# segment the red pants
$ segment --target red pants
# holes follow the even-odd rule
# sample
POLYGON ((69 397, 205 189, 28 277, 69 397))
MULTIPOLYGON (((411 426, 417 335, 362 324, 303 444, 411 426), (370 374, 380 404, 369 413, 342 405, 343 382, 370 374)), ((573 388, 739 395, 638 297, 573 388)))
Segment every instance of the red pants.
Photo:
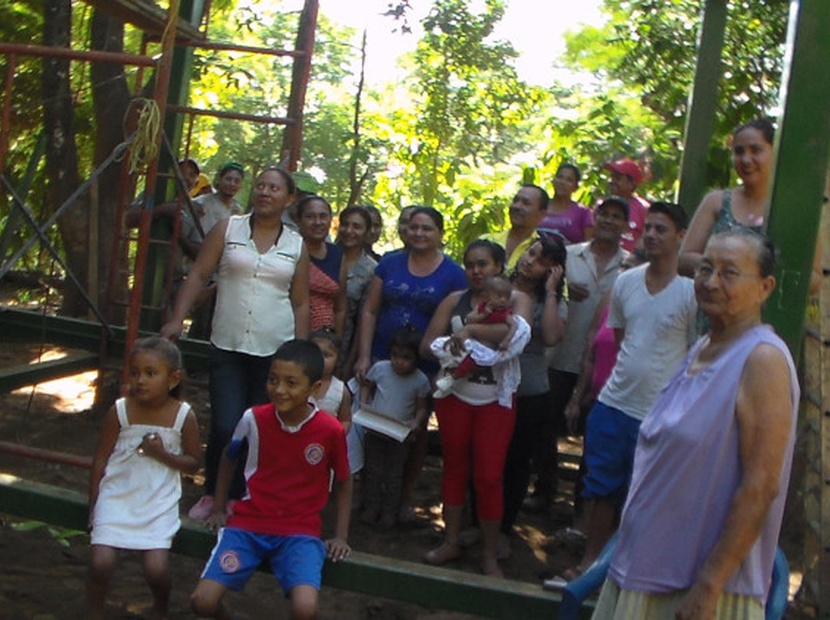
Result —
POLYGON ((506 454, 512 435, 515 422, 515 405, 511 408, 503 407, 496 402, 481 406, 469 405, 451 395, 435 401, 435 408, 441 437, 443 456, 443 471, 442 490, 444 504, 452 506, 459 506, 465 503, 467 487, 472 472, 479 518, 486 521, 501 520, 503 511, 503 473, 506 454))

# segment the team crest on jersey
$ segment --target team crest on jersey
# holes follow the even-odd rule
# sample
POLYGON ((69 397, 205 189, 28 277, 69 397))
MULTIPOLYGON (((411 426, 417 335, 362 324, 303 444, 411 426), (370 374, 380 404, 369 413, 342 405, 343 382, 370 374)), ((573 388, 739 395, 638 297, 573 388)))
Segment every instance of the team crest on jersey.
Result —
POLYGON ((219 564, 223 572, 227 574, 233 574, 239 570, 241 562, 237 552, 230 550, 223 552, 219 559, 219 564))
POLYGON ((316 443, 308 445, 305 451, 305 457, 307 462, 312 465, 317 465, 322 461, 324 454, 324 449, 322 445, 316 443))

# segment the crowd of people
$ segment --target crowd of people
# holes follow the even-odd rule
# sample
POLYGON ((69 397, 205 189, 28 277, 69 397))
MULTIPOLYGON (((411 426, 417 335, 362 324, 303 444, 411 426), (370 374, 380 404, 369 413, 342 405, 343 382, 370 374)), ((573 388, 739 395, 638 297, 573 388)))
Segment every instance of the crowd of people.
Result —
POLYGON ((596 615, 601 618, 715 617, 755 618, 766 597, 785 497, 799 392, 788 349, 760 319, 761 306, 773 291, 775 250, 762 233, 773 130, 767 121, 754 121, 735 130, 732 160, 743 184, 707 195, 690 224, 683 208, 668 201, 647 202, 635 192, 645 173, 633 158, 607 162, 609 194, 591 209, 573 200, 582 172, 570 162, 558 166, 551 195, 540 185, 522 184, 509 206, 509 229, 468 245, 459 264, 443 251, 444 216, 431 206, 413 205, 401 209, 397 225, 401 246, 380 256, 375 248, 382 225, 376 208, 350 205, 336 216, 328 200, 311 192, 299 198, 294 176, 279 167, 266 168, 254 179, 249 212, 243 215, 234 199, 245 173, 235 162, 220 169, 215 194, 198 200, 201 225, 187 224, 190 264, 160 338, 141 339, 129 353, 130 385, 107 418, 93 469, 89 503, 93 550, 89 585, 90 617, 99 617, 118 548, 142 550, 156 609, 163 616, 169 594, 168 549, 178 526, 179 473, 199 468, 201 453, 196 419, 178 395, 182 361, 173 342, 181 336, 189 313, 208 288, 214 298, 210 330, 210 422, 205 459, 205 494, 188 514, 218 532, 218 541, 190 601, 197 616, 232 617, 222 598, 227 589, 240 590, 261 561, 268 560, 297 618, 315 617, 322 561, 347 558, 350 514, 356 508, 363 523, 388 530, 413 519, 414 485, 427 453, 427 421, 434 411, 441 440, 444 539, 424 554, 424 562, 441 566, 461 556, 465 547, 464 515, 468 509, 482 545, 482 573, 500 578, 520 511, 547 509, 558 493, 558 439, 567 434, 585 434, 573 525, 555 535, 582 542, 583 559, 544 586, 559 589, 586 570, 619 527, 619 541, 596 615), (332 487, 336 496, 335 537, 320 541, 320 514, 332 487))

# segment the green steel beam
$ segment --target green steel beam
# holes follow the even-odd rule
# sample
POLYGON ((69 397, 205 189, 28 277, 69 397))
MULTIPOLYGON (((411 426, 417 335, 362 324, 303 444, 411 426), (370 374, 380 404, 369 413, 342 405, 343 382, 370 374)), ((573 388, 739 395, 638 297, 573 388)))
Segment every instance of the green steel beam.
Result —
POLYGON ((794 357, 798 359, 803 338, 803 327, 827 173, 830 142, 830 44, 830 3, 825 0, 792 0, 784 70, 782 78, 779 124, 775 147, 775 167, 767 232, 780 248, 780 259, 777 274, 778 285, 765 310, 765 320, 774 325, 778 333, 787 343, 794 357))
POLYGON ((0 391, 6 392, 14 390, 24 386, 48 381, 72 375, 97 369, 99 356, 90 352, 71 354, 61 359, 6 368, 0 369, 0 391))
MULTIPOLYGON (((334 564, 326 562, 323 572, 323 584, 330 587, 417 604, 429 608, 463 612, 490 618, 512 619, 519 618, 555 618, 561 598, 558 594, 544 591, 539 585, 466 573, 357 552, 353 552, 348 561, 334 564)), ((86 531, 88 516, 86 497, 79 493, 48 485, 28 481, 0 472, 0 505, 5 513, 21 518, 39 521, 66 528, 86 531)), ((174 540, 172 551, 197 558, 207 558, 215 542, 215 536, 205 529, 191 524, 184 524, 174 540)), ((589 617, 591 609, 586 605, 583 617, 589 617)))
POLYGON ((0 472, 0 506, 3 512, 22 518, 40 521, 69 529, 88 531, 88 504, 85 497, 77 492, 25 480, 9 474, 0 472))
POLYGON ((508 620, 523 618, 555 618, 561 595, 544 591, 539 584, 532 584, 428 566, 422 564, 359 553, 355 553, 348 563, 326 564, 323 571, 323 583, 328 586, 369 595, 393 599, 428 607, 508 620))
MULTIPOLYGON (((37 342, 47 342, 57 345, 99 353, 101 340, 104 336, 100 324, 85 320, 54 316, 0 306, 0 341, 4 342, 26 340, 37 342)), ((204 341, 181 339, 176 342, 183 354, 185 367, 190 371, 207 369, 210 344, 204 341)), ((123 358, 126 329, 120 326, 112 326, 113 336, 108 345, 108 355, 116 359, 123 358)), ((142 332, 139 336, 157 335, 152 332, 142 332)))
POLYGON ((707 161, 716 112, 718 83, 721 75, 721 59, 727 15, 726 0, 706 0, 702 13, 700 30, 698 40, 697 61, 692 92, 690 94, 685 128, 677 202, 685 208, 688 214, 692 214, 701 200, 706 190, 706 179, 707 161))
MULTIPOLYGON (((159 308, 165 303, 164 296, 166 268, 169 254, 175 248, 151 243, 148 253, 143 294, 143 303, 146 308, 159 308)), ((175 46, 173 53, 171 75, 168 87, 167 105, 183 107, 187 105, 193 66, 194 48, 189 46, 175 46)), ((167 110, 164 118, 163 129, 172 147, 174 155, 162 148, 159 153, 158 168, 160 172, 171 173, 178 159, 175 154, 180 152, 183 122, 182 115, 167 110)), ((179 20, 198 28, 202 20, 205 8, 205 0, 182 0, 179 12, 179 20)), ((160 204, 175 197, 175 185, 158 177, 153 198, 155 204, 160 204)), ((161 317, 158 311, 143 309, 139 323, 141 330, 158 331, 161 326, 161 317)), ((169 240, 172 236, 171 222, 156 218, 151 225, 151 238, 156 239, 169 240)))
MULTIPOLYGON (((78 319, 45 315, 36 312, 0 306, 0 339, 5 342, 13 340, 26 340, 50 342, 63 346, 98 352, 103 330, 100 324, 78 319)), ((123 344, 125 333, 123 327, 113 327, 113 338, 114 342, 123 344)), ((123 354, 123 348, 114 350, 114 354, 123 354)))

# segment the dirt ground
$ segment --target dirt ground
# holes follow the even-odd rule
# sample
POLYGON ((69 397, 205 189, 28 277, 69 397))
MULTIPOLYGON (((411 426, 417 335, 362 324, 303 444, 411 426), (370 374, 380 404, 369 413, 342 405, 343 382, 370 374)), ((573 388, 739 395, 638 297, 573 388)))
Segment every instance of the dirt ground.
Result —
MULTIPOLYGON (((0 509, 0 617, 14 619, 84 618, 84 585, 89 539, 85 534, 70 536, 68 532, 52 532, 3 514, 0 509)), ((87 373, 75 377, 20 389, 0 396, 0 438, 4 441, 83 456, 92 456, 103 411, 93 407, 96 373, 87 373)), ((354 550, 416 562, 441 539, 440 503, 440 458, 431 455, 418 483, 415 503, 422 522, 417 526, 400 526, 391 531, 382 531, 352 520, 350 542, 354 550)), ((521 513, 514 540, 512 557, 502 564, 506 578, 537 584, 578 560, 578 549, 560 549, 551 554, 542 547, 547 536, 571 522, 569 484, 563 484, 563 493, 549 515, 521 513)), ((406 620, 410 619, 455 620, 468 617, 326 588, 321 597, 323 618, 348 620, 353 619, 406 620)), ((142 618, 152 602, 141 573, 138 555, 124 554, 108 601, 111 618, 142 618)), ((87 472, 82 469, 32 460, 0 452, 0 470, 31 480, 87 493, 87 472)), ((286 617, 285 606, 272 578, 261 573, 252 580, 243 594, 232 596, 233 605, 242 618, 286 617)), ((171 562, 174 587, 170 618, 191 618, 186 600, 200 573, 203 560, 174 555, 171 562)), ((0 368, 65 355, 65 349, 5 341, 0 349, 0 368)), ((206 375, 189 376, 185 397, 196 409, 204 439, 208 423, 206 375)), ((201 495, 202 477, 198 475, 183 482, 183 512, 201 495)), ((466 572, 479 572, 480 549, 473 547, 465 552, 462 559, 448 566, 466 572)))

